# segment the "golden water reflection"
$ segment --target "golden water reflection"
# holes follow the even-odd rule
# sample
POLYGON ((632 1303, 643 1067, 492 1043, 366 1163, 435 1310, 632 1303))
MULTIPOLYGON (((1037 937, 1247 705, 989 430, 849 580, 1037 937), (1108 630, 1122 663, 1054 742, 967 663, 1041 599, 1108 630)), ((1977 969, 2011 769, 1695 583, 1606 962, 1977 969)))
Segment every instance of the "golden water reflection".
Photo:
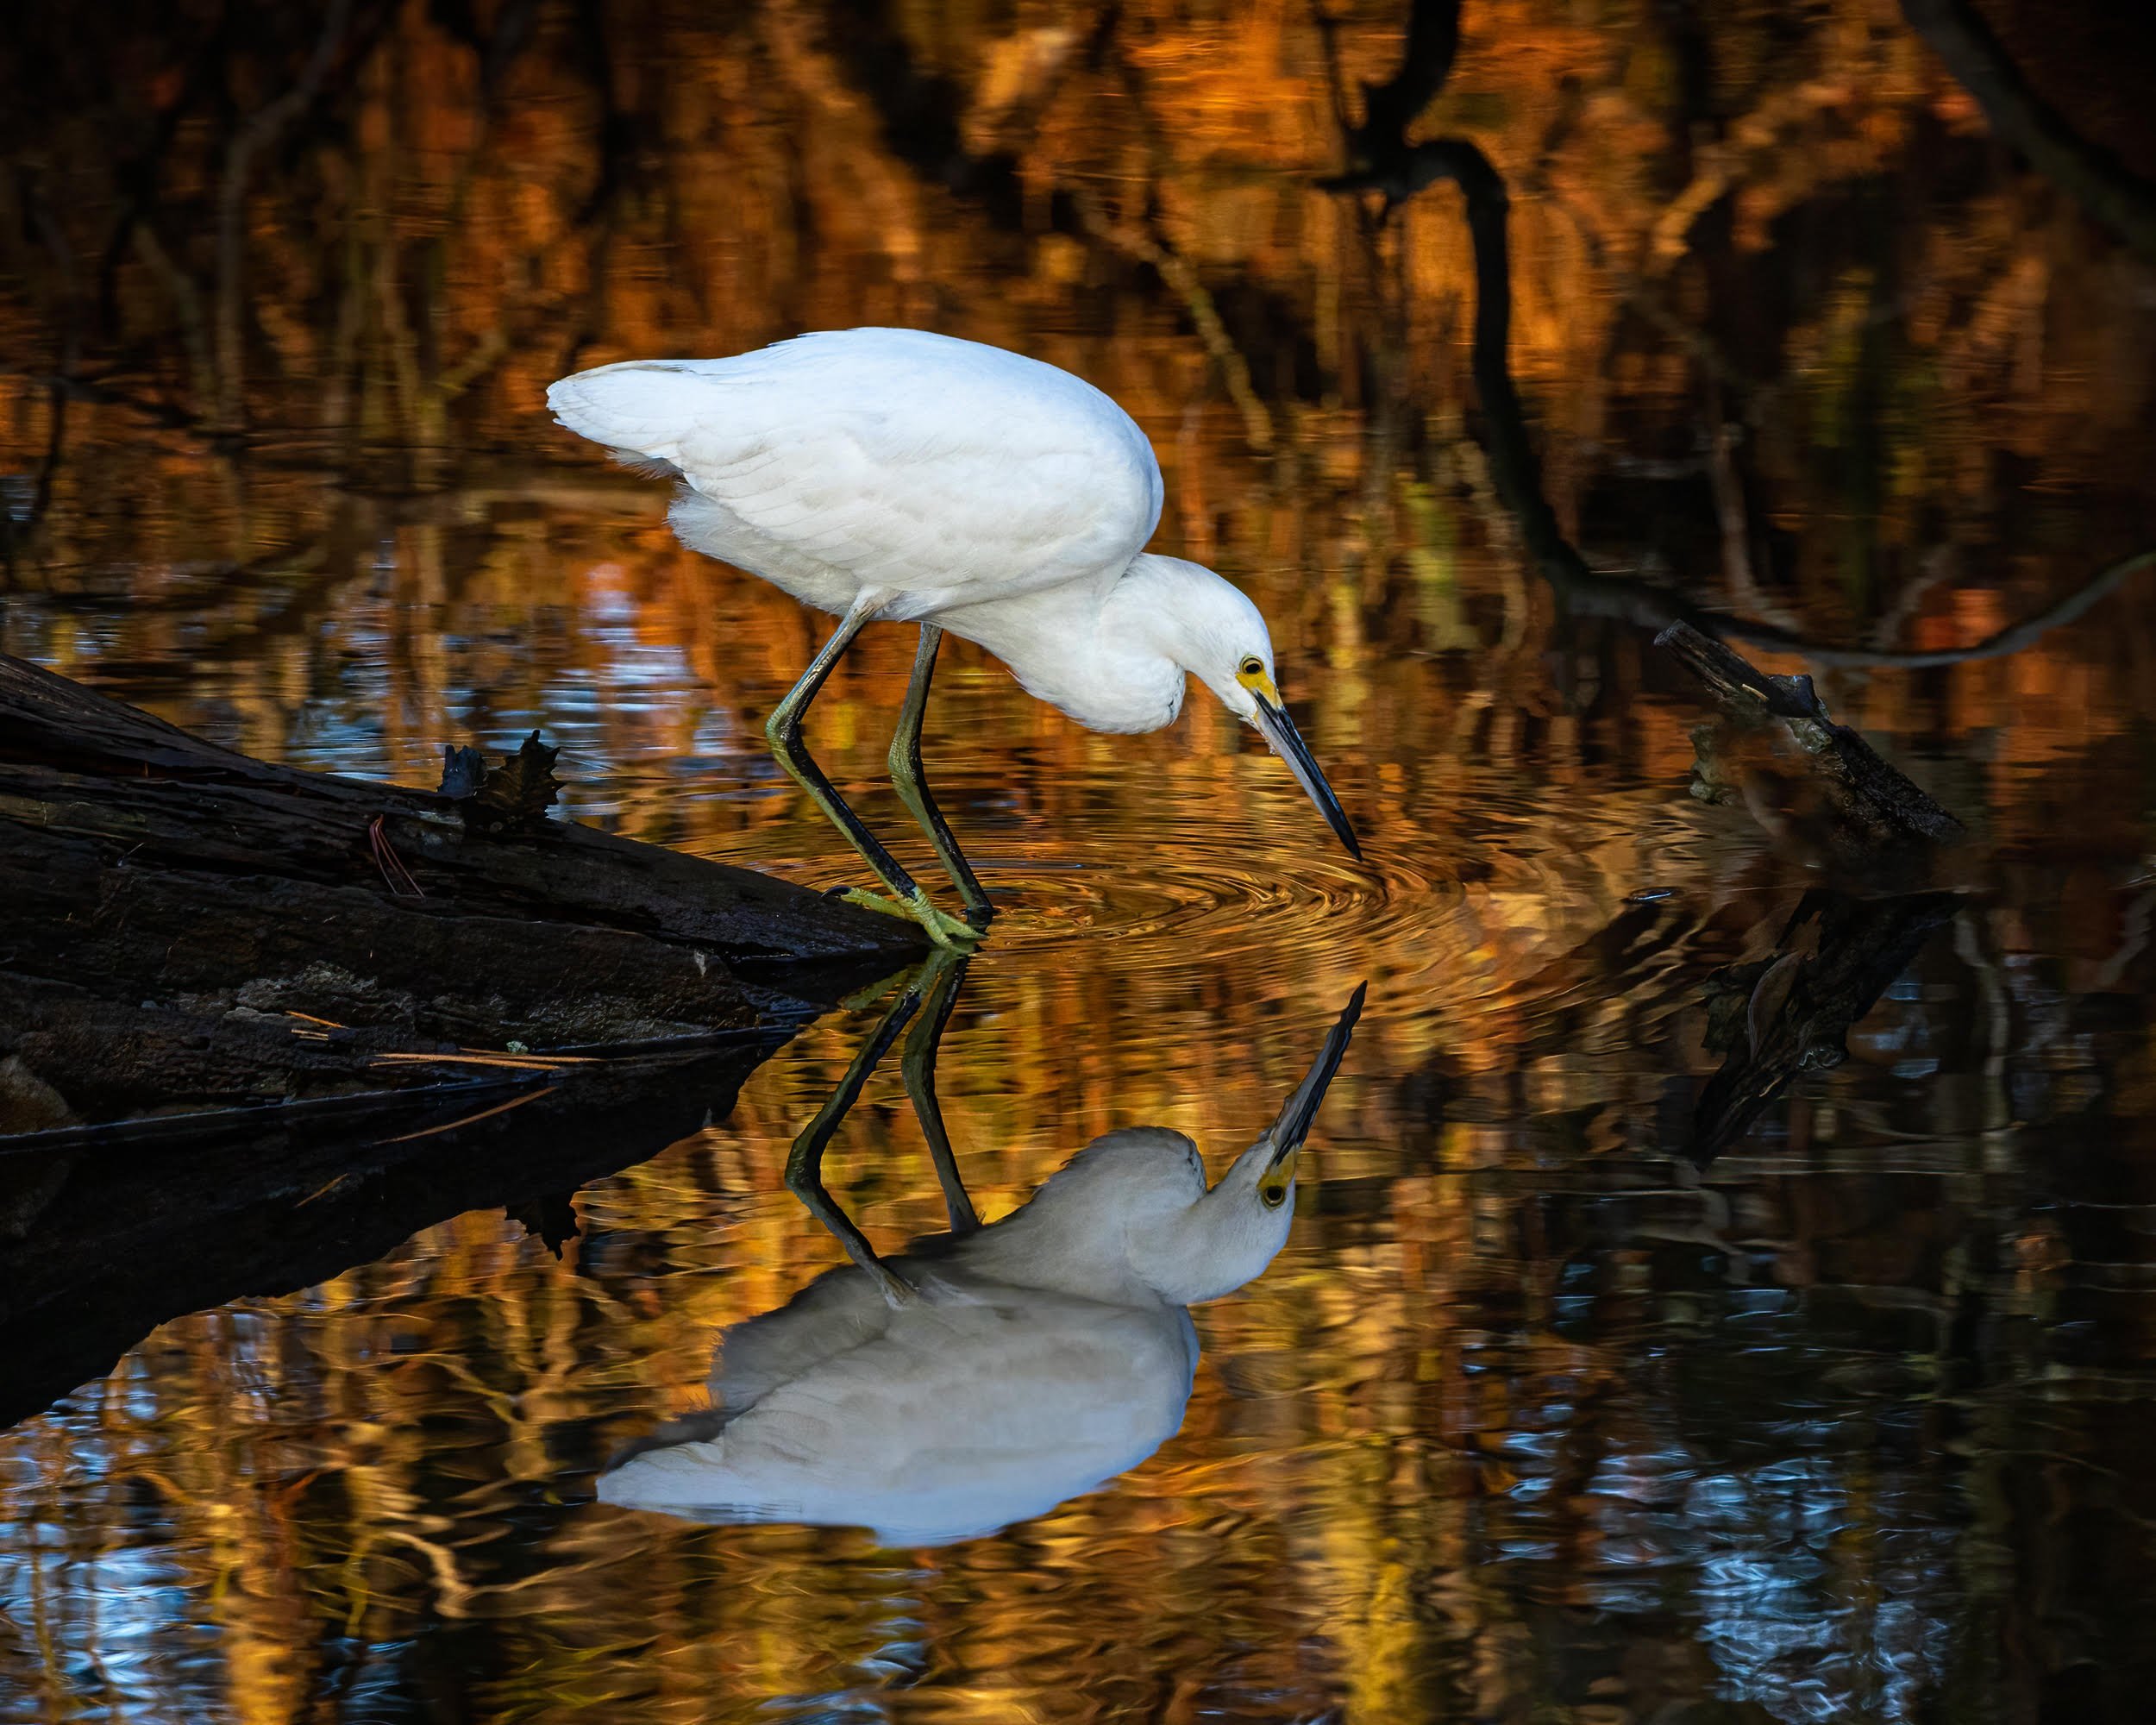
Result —
MULTIPOLYGON (((945 1039, 941 1099, 983 1214, 1003 1214, 1094 1135, 1141 1120, 1188 1132, 1219 1166, 1285 1090, 1358 980, 1370 1001, 1306 1163, 1294 1232, 1263 1277, 1195 1316, 1203 1354, 1181 1430, 1129 1475, 1001 1534, 924 1552, 832 1529, 666 1527, 591 1502, 590 1478, 617 1443, 699 1402, 712 1339, 838 1261, 780 1182, 788 1144, 851 1060, 874 1008, 821 1022, 755 1075, 728 1119, 575 1195, 582 1232, 559 1259, 498 1212, 461 1214, 326 1283, 181 1317, 0 1446, 0 1719, 728 1719, 1786 1720, 2124 1716, 2149 1688, 2156 1276, 2149 817, 2156 640, 2131 593, 2008 659, 1822 678, 1823 695, 1971 821, 1955 912, 1849 1035, 1849 1060, 1804 1076, 1703 1173, 1677 1152, 1713 1070, 1712 978, 1771 952, 1808 887, 1741 816, 1685 795, 1695 708, 1638 630, 1562 615, 1524 573, 1473 437, 1463 340, 1472 279, 1450 194, 1431 194, 1382 235, 1311 185, 1338 144, 1317 30, 1300 8, 1124 4, 1096 53, 1063 9, 539 4, 373 11, 313 109, 251 169, 234 276, 216 244, 234 128, 290 82, 310 46, 286 22, 203 50, 169 7, 37 9, 51 63, 100 77, 16 78, 0 287, 0 472, 10 519, 0 643, 266 757, 431 783, 444 741, 558 741, 576 816, 820 883, 855 876, 762 751, 761 719, 813 650, 817 621, 672 543, 658 487, 600 467, 538 411, 547 379, 607 358, 734 349, 806 327, 906 321, 1025 348, 1108 387, 1154 437, 1169 482, 1161 549, 1215 561, 1273 619, 1284 686, 1371 856, 1351 869, 1278 768, 1205 701, 1161 737, 1091 737, 951 643, 926 743, 939 800, 1006 911, 945 1039)), ((1952 648, 2034 611, 2156 528, 2150 273, 2003 154, 1885 0, 1699 8, 1489 0, 1432 123, 1477 136, 1514 180, 1518 371, 1559 512, 1590 560, 1839 641, 1952 648)), ((913 652, 908 632, 869 630, 815 709, 818 758, 913 866, 882 757, 913 652)), ((937 1226, 942 1198, 892 1073, 851 1115, 827 1174, 879 1244, 937 1226)), ((2086 33, 1995 8, 2127 154, 2136 136, 2086 33)), ((1396 7, 1338 8, 1342 77, 1377 78, 1398 55, 1396 7)))

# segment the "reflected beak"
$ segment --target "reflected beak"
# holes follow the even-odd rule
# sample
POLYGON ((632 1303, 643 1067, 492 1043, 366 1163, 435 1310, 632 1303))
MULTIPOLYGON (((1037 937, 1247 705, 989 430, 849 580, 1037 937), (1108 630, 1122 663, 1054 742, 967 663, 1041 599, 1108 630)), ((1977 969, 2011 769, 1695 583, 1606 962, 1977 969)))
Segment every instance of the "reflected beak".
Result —
POLYGON ((1339 803, 1281 701, 1278 691, 1269 676, 1255 675, 1240 679, 1256 700, 1255 724, 1275 753, 1287 762, 1296 779, 1350 853, 1359 861, 1363 856, 1357 838, 1339 803))
POLYGON ((1330 1032, 1314 1064, 1287 1101, 1268 1132, 1273 1145, 1266 1171, 1282 1179, 1291 1177, 1294 1160, 1309 1132, 1321 1102, 1344 1057, 1364 1002, 1367 984, 1359 985, 1330 1032))

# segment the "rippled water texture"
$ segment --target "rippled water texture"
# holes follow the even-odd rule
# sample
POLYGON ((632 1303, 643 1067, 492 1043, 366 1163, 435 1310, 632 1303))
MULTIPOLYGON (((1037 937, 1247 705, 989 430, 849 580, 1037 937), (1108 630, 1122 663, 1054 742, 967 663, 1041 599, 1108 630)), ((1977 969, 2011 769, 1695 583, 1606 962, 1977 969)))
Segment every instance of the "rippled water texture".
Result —
MULTIPOLYGON (((1000 1530, 924 1545, 840 1527, 704 1525, 594 1501, 611 1452, 704 1402, 714 1340, 843 1260, 780 1181, 787 1154, 887 1003, 828 1015, 757 1070, 724 1118, 592 1124, 578 1190, 323 1247, 313 1287, 205 1279, 108 1371, 0 1436, 0 1721, 2002 1721, 2140 1717, 2156 1672, 2156 1070, 2150 1055, 2156 656, 2149 587, 2129 587, 2016 654, 1942 667, 1822 672, 1825 699, 1964 816, 1972 831, 1913 908, 1811 897, 1799 810, 1692 800, 1689 687, 1634 623, 1560 612, 1493 487, 1467 358, 1475 287, 1457 194, 1433 188, 1387 223, 1311 185, 1342 159, 1320 35, 1297 6, 524 3, 225 8, 32 3, 1 56, 0 481, 10 516, 0 645, 266 758, 431 785, 444 742, 558 742, 573 817, 819 885, 859 876, 765 754, 761 727, 826 625, 670 540, 661 486, 605 466, 539 411, 548 378, 608 359, 737 350, 806 328, 908 322, 1025 349, 1108 388, 1152 436, 1168 479, 1160 549, 1215 563, 1272 618, 1285 691, 1369 852, 1353 868, 1281 767, 1200 693, 1164 735, 1095 737, 1035 703, 975 649, 947 647, 926 740, 931 780, 1004 912, 943 1036, 939 1097, 982 1216, 1006 1217, 1094 1134, 1141 1123, 1189 1132, 1217 1176, 1273 1116, 1357 982, 1369 1004, 1304 1157, 1288 1243, 1248 1288, 1194 1310, 1198 1361, 1147 1378, 1166 1424, 1000 1530), (1712 1074, 1762 1041, 1789 950, 1879 975, 1781 1091, 1702 1169, 1683 1154, 1712 1074)), ((1517 373, 1557 517, 1595 568, 1845 646, 1940 649, 1977 643, 2156 538, 2156 273, 2006 151, 1888 0, 1787 7, 1470 0, 1458 65, 1423 129, 1473 137, 1511 182, 1517 373)), ((2134 169, 2155 175, 2146 33, 1985 0, 2036 80, 2134 169)), ((944 1203, 893 1057, 832 1143, 826 1179, 880 1246, 943 1227, 944 1203)), ((913 637, 871 629, 815 708, 811 740, 868 819, 925 867, 882 770, 913 637)), ((1343 89, 1396 64, 1401 6, 1332 7, 1343 89)), ((34 1235, 42 1188, 0 1166, 0 1224, 34 1235)))

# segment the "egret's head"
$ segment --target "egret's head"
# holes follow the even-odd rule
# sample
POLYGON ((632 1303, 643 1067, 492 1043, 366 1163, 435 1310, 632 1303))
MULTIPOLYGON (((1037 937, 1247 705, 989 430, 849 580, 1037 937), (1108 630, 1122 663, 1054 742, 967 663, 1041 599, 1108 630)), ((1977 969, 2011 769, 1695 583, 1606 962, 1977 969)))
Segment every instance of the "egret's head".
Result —
POLYGON ((1285 1243, 1292 1224, 1297 1163, 1319 1105, 1344 1057, 1363 1003, 1365 988, 1358 987, 1332 1029, 1316 1061, 1269 1126, 1208 1191, 1204 1190, 1184 1211, 1146 1215, 1128 1231, 1134 1260, 1147 1265, 1147 1278, 1163 1296, 1181 1304, 1193 1304, 1232 1292, 1260 1274, 1285 1243))
POLYGON ((1186 672, 1205 684, 1233 713, 1254 725, 1284 761, 1350 853, 1360 859, 1359 844, 1337 799, 1285 708, 1275 679, 1273 644, 1263 613, 1239 589, 1212 570, 1182 560, 1145 553, 1131 568, 1152 606, 1163 649, 1186 672))

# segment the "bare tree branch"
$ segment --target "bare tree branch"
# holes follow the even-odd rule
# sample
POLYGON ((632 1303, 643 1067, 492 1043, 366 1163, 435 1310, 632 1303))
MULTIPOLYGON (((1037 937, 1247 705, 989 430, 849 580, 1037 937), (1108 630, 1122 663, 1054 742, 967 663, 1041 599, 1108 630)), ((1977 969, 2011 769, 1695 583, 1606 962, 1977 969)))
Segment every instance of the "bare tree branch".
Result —
POLYGON ((2156 565, 2156 547, 2134 553, 2104 568, 2083 585, 2041 611, 1966 648, 1929 650, 1890 650, 1838 648, 1760 626, 1733 622, 1717 623, 1721 633, 1730 638, 1799 654, 1827 668, 1936 668, 2007 656, 2026 649, 2047 632, 2077 620, 2103 599, 2116 592, 2133 574, 2156 565))
POLYGON ((2064 189, 2092 216, 2142 255, 2156 260, 2156 190, 2109 152, 2082 137, 2029 84, 1977 7, 1968 0, 1902 0, 1902 10, 1913 29, 1930 46, 1982 108, 1993 131, 2035 169, 2064 189))
MULTIPOLYGON (((1414 114, 1400 112, 1399 103, 1415 90, 1435 94, 1451 69, 1457 44, 1459 0, 1415 0, 1400 72, 1377 90, 1389 93, 1382 126, 1373 110, 1349 134, 1350 169, 1318 183, 1336 192, 1379 191, 1388 211, 1432 185, 1450 180, 1462 192, 1472 243, 1476 298, 1470 367, 1485 420, 1483 435, 1492 479, 1501 501, 1516 522, 1537 570, 1572 613, 1626 621, 1658 631, 1683 623, 1711 636, 1801 656, 1823 667, 1921 668, 2002 656, 2020 651, 2051 630, 2075 620, 2140 569, 2156 565, 2156 548, 2136 553, 2112 564, 2048 608, 1969 648, 1918 652, 1837 647, 1776 624, 1747 621, 1693 605, 1677 593, 1593 569, 1566 536, 1542 488, 1539 464, 1509 367, 1510 287, 1507 228, 1510 199, 1504 179, 1473 141, 1451 136, 1407 143, 1404 130, 1414 114)), ((1938 3, 1938 0, 1904 0, 1912 8, 1938 3)))
POLYGON ((1220 317, 1213 297, 1187 258, 1141 223, 1115 220, 1087 186, 1074 185, 1068 189, 1071 204, 1086 234, 1155 270, 1165 285, 1180 298, 1202 347, 1219 373, 1223 385, 1244 423, 1246 441, 1261 455, 1273 451, 1275 439, 1270 412, 1257 391, 1248 363, 1220 317))
POLYGON ((1461 0, 1413 0, 1400 69, 1382 85, 1364 85, 1364 124, 1350 134, 1351 160, 1365 153, 1365 137, 1374 139, 1380 149, 1401 139, 1407 128, 1441 91, 1450 74, 1459 46, 1461 0))
POLYGON ((241 289, 246 196, 254 160, 272 147, 283 130, 312 105, 345 39, 351 0, 329 0, 318 38, 292 86, 251 116, 228 146, 218 203, 216 336, 219 397, 216 410, 222 430, 239 429, 243 367, 241 289))

